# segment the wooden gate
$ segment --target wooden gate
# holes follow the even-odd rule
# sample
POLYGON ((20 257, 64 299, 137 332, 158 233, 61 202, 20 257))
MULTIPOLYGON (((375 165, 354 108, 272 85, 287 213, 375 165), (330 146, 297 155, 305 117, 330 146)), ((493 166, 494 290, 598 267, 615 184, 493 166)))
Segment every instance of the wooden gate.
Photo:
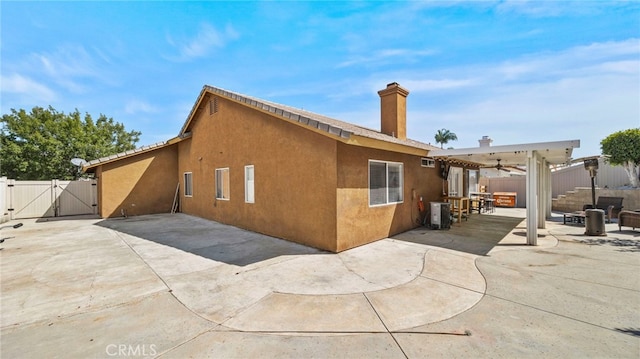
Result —
POLYGON ((7 179, 6 202, 10 219, 54 217, 97 213, 97 187, 96 180, 82 181, 61 181, 57 180, 45 181, 18 181, 7 179))

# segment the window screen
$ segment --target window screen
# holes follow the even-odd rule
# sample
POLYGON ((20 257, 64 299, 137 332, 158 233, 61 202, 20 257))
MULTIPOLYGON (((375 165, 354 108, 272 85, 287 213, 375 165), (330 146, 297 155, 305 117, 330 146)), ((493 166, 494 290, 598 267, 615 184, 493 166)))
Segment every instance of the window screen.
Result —
POLYGON ((388 194, 389 192, 388 200, 390 203, 395 202, 400 202, 403 200, 402 195, 403 180, 402 177, 402 164, 392 164, 387 164, 388 174, 388 194))
POLYGON ((369 161, 369 199, 370 205, 377 205, 401 202, 403 201, 403 167, 402 163, 397 163, 377 161, 369 161))
POLYGON ((373 162, 373 161, 369 163, 369 179, 370 205, 385 204, 387 203, 387 186, 386 167, 386 163, 380 162, 373 162))
POLYGON ((192 186, 193 188, 192 179, 192 173, 190 172, 185 172, 184 175, 184 196, 190 197, 193 195, 192 186))
POLYGON ((255 203, 254 182, 254 166, 250 165, 245 167, 245 203, 255 203))
POLYGON ((216 199, 220 199, 229 200, 230 198, 230 192, 229 187, 230 183, 229 176, 229 168, 223 168, 221 169, 216 169, 215 175, 216 189, 216 199))

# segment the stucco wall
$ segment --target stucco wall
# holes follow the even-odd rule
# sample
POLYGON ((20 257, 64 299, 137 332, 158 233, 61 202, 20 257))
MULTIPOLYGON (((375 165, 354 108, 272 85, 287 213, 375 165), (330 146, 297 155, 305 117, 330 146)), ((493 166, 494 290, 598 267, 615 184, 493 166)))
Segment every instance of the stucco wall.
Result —
POLYGON ((170 212, 173 203, 177 182, 175 176, 178 167, 177 162, 177 145, 172 145, 144 153, 112 163, 107 163, 99 167, 96 172, 98 183, 99 213, 104 218, 121 216, 121 210, 125 210, 128 215, 135 215, 170 212))
POLYGON ((179 143, 179 180, 183 181, 183 172, 193 172, 193 197, 180 197, 183 212, 237 226, 250 230, 336 252, 336 221, 335 212, 336 202, 335 189, 337 180, 336 167, 336 141, 296 125, 223 98, 217 100, 217 113, 210 114, 209 101, 213 96, 209 95, 202 102, 190 125, 192 138, 179 143), (230 182, 230 200, 215 200, 215 172, 216 168, 229 168, 230 182), (244 167, 248 165, 253 165, 255 170, 255 203, 245 203, 244 167))
POLYGON ((338 251, 344 250, 390 236, 417 227, 424 213, 419 214, 417 202, 421 195, 426 206, 432 201, 440 201, 442 196, 442 181, 438 175, 439 163, 433 168, 422 167, 420 161, 422 157, 360 147, 338 143, 338 162, 337 219, 338 251), (404 199, 402 203, 377 206, 369 206, 369 195, 368 172, 369 160, 377 160, 403 163, 404 173, 404 199))

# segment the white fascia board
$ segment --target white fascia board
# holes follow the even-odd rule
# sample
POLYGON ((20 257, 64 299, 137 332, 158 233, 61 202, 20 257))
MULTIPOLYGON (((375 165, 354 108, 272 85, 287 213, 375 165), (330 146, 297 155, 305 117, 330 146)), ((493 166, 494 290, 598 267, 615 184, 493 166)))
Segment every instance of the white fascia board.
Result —
POLYGON ((454 149, 440 149, 429 151, 429 156, 439 157, 440 156, 456 156, 465 155, 499 153, 506 152, 552 150, 556 149, 579 148, 580 146, 580 140, 567 140, 565 141, 560 141, 520 144, 495 146, 454 149))

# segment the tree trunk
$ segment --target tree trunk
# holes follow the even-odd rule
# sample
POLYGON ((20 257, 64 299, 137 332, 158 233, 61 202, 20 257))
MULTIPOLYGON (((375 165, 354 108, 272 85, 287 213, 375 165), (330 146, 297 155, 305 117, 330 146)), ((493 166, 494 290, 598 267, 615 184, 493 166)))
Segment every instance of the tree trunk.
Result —
POLYGON ((639 166, 638 166, 634 163, 632 161, 628 161, 623 164, 623 167, 627 173, 628 176, 630 181, 630 185, 635 188, 636 188, 640 187, 640 181, 639 177, 640 173, 639 166))

